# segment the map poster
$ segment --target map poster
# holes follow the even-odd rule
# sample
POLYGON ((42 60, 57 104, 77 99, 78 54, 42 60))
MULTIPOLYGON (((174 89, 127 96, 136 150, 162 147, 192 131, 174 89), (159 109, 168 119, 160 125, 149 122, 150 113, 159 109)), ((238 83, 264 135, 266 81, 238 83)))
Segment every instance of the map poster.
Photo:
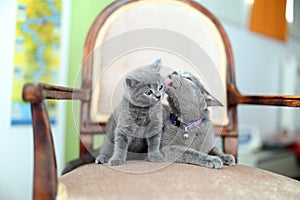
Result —
MULTIPOLYGON (((22 99, 22 88, 24 84, 29 82, 34 83, 43 82, 41 83, 58 84, 58 77, 60 61, 60 49, 61 39, 60 35, 61 25, 61 10, 62 0, 17 0, 16 32, 15 37, 14 67, 13 72, 12 97, 11 118, 11 125, 18 125, 31 124, 31 118, 30 103, 24 103, 22 99)), ((56 120, 57 110, 57 104, 53 101, 45 101, 46 104, 51 123, 54 124, 56 120)))

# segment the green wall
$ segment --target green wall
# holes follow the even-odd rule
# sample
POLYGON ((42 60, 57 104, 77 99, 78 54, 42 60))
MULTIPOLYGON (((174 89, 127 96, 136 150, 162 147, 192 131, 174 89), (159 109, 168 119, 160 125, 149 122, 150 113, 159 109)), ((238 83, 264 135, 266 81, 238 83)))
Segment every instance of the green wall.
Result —
MULTIPOLYGON (((73 87, 80 87, 79 80, 75 85, 75 81, 81 69, 81 61, 83 53, 83 49, 86 36, 89 28, 98 14, 108 5, 114 1, 112 0, 71 0, 71 19, 69 43, 69 54, 68 77, 68 86, 73 87)), ((75 102, 75 104, 69 100, 67 103, 66 126, 66 141, 65 160, 66 162, 79 156, 79 132, 78 128, 79 120, 79 102, 75 102)))

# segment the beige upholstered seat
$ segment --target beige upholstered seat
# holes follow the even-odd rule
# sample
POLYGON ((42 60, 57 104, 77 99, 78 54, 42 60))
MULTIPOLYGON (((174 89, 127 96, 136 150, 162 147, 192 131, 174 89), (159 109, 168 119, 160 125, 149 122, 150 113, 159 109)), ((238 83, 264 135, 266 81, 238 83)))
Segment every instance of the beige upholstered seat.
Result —
POLYGON ((225 166, 221 169, 211 169, 187 164, 171 163, 168 165, 160 163, 154 163, 142 161, 129 161, 124 165, 112 168, 105 165, 101 165, 91 164, 83 166, 63 176, 59 179, 66 189, 62 195, 67 195, 68 199, 229 199, 275 199, 286 200, 299 199, 300 195, 300 182, 283 176, 259 169, 238 165, 229 167, 225 166), (144 171, 144 173, 128 173, 128 171, 144 171), (158 170, 152 171, 154 169, 158 170))

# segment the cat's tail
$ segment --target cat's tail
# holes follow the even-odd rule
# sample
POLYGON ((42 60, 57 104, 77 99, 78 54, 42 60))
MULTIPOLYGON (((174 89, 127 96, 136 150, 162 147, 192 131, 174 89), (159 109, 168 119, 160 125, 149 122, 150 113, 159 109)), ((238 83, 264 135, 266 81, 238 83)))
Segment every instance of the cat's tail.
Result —
MULTIPOLYGON (((92 153, 89 152, 87 153, 80 157, 80 158, 69 161, 65 167, 62 172, 62 176, 63 175, 83 165, 95 162, 95 155, 92 151, 92 153)), ((98 153, 99 151, 99 149, 96 149, 98 150, 93 151, 98 153)))

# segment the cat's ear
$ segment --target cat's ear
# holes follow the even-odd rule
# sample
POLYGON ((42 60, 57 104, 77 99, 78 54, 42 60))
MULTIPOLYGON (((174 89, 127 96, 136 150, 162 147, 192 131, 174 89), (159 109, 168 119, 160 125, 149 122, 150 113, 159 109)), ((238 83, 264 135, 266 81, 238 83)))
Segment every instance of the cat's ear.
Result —
POLYGON ((158 72, 160 71, 161 67, 162 59, 160 58, 156 60, 151 64, 152 68, 158 72))
POLYGON ((218 106, 223 107, 224 105, 217 99, 213 96, 206 90, 204 88, 204 93, 203 91, 204 96, 207 106, 207 107, 218 106))
POLYGON ((190 73, 188 72, 185 73, 189 75, 188 76, 197 86, 200 90, 201 92, 204 96, 207 106, 207 107, 218 106, 223 107, 224 105, 217 99, 208 92, 202 84, 199 79, 190 73))
POLYGON ((134 87, 138 85, 140 82, 139 80, 133 78, 127 77, 125 81, 126 82, 126 86, 130 87, 134 87))

